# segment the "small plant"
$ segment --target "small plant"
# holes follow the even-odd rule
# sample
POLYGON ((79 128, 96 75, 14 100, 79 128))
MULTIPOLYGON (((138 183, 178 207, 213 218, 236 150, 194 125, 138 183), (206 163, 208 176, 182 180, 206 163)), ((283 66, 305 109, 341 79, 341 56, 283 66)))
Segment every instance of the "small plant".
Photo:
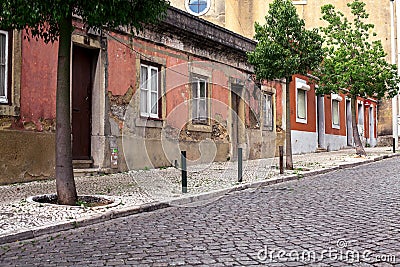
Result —
POLYGON ((80 200, 79 199, 76 203, 77 206, 80 206, 86 208, 90 206, 90 204, 88 202, 80 200))
POLYGON ((149 167, 145 166, 144 169, 146 171, 150 170, 149 169, 149 167))

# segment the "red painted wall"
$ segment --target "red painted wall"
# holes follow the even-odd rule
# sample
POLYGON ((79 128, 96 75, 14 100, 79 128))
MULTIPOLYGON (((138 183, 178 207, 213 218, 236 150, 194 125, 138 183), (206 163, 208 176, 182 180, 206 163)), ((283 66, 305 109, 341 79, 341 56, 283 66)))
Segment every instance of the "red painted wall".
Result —
MULTIPOLYGON (((58 42, 46 44, 42 41, 37 41, 32 37, 29 42, 26 38, 22 38, 22 59, 21 82, 21 118, 22 122, 33 122, 39 126, 37 130, 41 130, 38 122, 42 119, 55 119, 55 110, 57 74, 57 66, 58 42)), ((23 37, 25 37, 27 33, 23 33, 23 37)))
POLYGON ((343 99, 339 103, 340 129, 334 128, 332 126, 332 104, 331 95, 325 95, 324 99, 324 103, 325 125, 325 133, 328 134, 346 136, 346 104, 345 95, 343 94, 339 94, 343 99))
POLYGON ((294 75, 290 84, 290 103, 291 109, 290 113, 291 121, 291 130, 295 130, 309 132, 316 132, 316 101, 315 86, 314 84, 310 84, 311 89, 307 93, 307 123, 302 123, 296 122, 296 91, 295 78, 299 78, 304 80, 308 82, 308 78, 304 76, 298 75, 294 75))
POLYGON ((117 41, 113 39, 109 38, 108 43, 108 91, 111 91, 113 95, 124 95, 130 86, 131 87, 135 88, 136 74, 136 55, 134 51, 129 47, 129 39, 125 36, 118 36, 122 42, 126 42, 126 45, 117 41))

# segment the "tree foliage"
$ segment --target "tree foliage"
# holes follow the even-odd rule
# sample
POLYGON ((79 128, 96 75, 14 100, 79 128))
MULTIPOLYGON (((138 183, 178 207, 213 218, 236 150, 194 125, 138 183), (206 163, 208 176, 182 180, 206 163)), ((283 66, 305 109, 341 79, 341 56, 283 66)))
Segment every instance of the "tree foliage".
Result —
POLYGON ((371 40, 376 34, 372 32, 374 25, 366 22, 369 16, 365 10, 365 3, 359 0, 355 0, 347 5, 350 9, 353 16, 353 22, 349 21, 342 12, 336 11, 334 5, 326 5, 321 8, 323 14, 322 19, 327 22, 327 26, 320 28, 325 35, 326 43, 324 60, 319 71, 318 75, 320 79, 319 93, 337 93, 344 89, 349 97, 374 97, 379 99, 385 96, 391 98, 397 94, 399 79, 396 66, 388 63, 385 58, 386 54, 383 48, 380 40, 371 40))
POLYGON ((256 33, 254 37, 258 42, 256 49, 248 54, 249 62, 254 65, 257 78, 270 80, 275 79, 287 78, 295 74, 307 74, 308 72, 317 68, 322 60, 323 53, 322 48, 323 39, 319 34, 317 29, 307 30, 303 19, 300 19, 291 0, 275 0, 270 6, 266 19, 266 23, 262 25, 255 23, 255 31, 256 33))
POLYGON ((366 22, 369 16, 366 12, 365 7, 365 3, 359 0, 354 0, 346 5, 351 9, 352 19, 352 23, 341 11, 336 11, 334 6, 330 4, 322 7, 322 19, 327 22, 327 26, 320 28, 325 36, 326 43, 324 60, 317 74, 320 79, 320 85, 317 93, 324 94, 344 92, 347 96, 351 98, 351 104, 353 137, 357 154, 362 155, 366 155, 358 130, 356 114, 357 104, 356 106, 357 97, 373 97, 379 99, 385 96, 392 97, 396 95, 398 90, 399 79, 396 66, 388 63, 385 58, 386 54, 384 51, 380 40, 372 40, 376 35, 373 31, 374 25, 366 22))
POLYGON ((263 26, 255 22, 255 38, 258 42, 254 51, 248 53, 248 59, 250 63, 254 65, 256 78, 269 80, 285 78, 286 80, 286 165, 287 169, 293 169, 291 142, 290 112, 291 110, 290 103, 289 86, 291 79, 294 74, 305 74, 318 67, 322 59, 323 53, 322 46, 323 40, 316 29, 306 30, 304 20, 300 19, 291 0, 275 0, 270 4, 268 13, 266 17, 266 22, 263 26))
POLYGON ((88 27, 95 28, 107 28, 112 29, 121 26, 128 26, 134 29, 141 29, 144 23, 153 23, 158 21, 165 12, 169 4, 168 0, 32 0, 28 1, 22 0, 0 0, 0 27, 6 29, 16 29, 20 30, 24 29, 31 32, 32 36, 40 38, 47 42, 52 42, 58 39, 60 32, 60 22, 64 19, 69 17, 72 13, 81 18, 88 27))

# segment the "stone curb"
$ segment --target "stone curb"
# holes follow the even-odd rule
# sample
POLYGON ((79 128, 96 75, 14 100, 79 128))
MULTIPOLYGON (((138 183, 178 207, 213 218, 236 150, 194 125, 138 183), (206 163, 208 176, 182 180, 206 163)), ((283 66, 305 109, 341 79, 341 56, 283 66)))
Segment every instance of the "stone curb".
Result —
POLYGON ((342 169, 351 168, 362 165, 371 163, 382 160, 400 156, 400 152, 395 154, 386 155, 375 157, 364 161, 340 164, 332 167, 302 172, 303 173, 276 177, 268 180, 252 182, 238 185, 228 188, 202 193, 195 195, 179 197, 168 201, 159 202, 159 201, 148 203, 138 206, 129 206, 122 209, 110 211, 103 214, 93 216, 89 216, 66 222, 53 224, 37 227, 33 229, 1 237, 0 238, 0 245, 15 242, 22 241, 49 234, 53 234, 58 232, 91 225, 118 218, 145 212, 149 212, 174 206, 181 206, 189 204, 218 198, 231 193, 252 188, 262 187, 281 183, 300 179, 305 177, 309 177, 327 173, 342 169))

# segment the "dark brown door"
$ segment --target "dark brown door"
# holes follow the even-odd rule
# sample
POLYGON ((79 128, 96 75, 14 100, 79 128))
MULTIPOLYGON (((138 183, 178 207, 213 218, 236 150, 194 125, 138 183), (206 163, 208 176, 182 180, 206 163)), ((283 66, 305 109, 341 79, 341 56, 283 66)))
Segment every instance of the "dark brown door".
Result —
POLYGON ((72 149, 73 159, 91 159, 91 111, 92 107, 91 103, 94 71, 94 51, 77 46, 73 46, 72 77, 72 149))
POLYGON ((231 136, 232 156, 232 160, 236 160, 237 158, 237 152, 239 140, 239 131, 238 127, 239 119, 239 111, 238 113, 239 107, 239 97, 236 92, 232 91, 231 92, 231 115, 232 119, 231 132, 231 136))

